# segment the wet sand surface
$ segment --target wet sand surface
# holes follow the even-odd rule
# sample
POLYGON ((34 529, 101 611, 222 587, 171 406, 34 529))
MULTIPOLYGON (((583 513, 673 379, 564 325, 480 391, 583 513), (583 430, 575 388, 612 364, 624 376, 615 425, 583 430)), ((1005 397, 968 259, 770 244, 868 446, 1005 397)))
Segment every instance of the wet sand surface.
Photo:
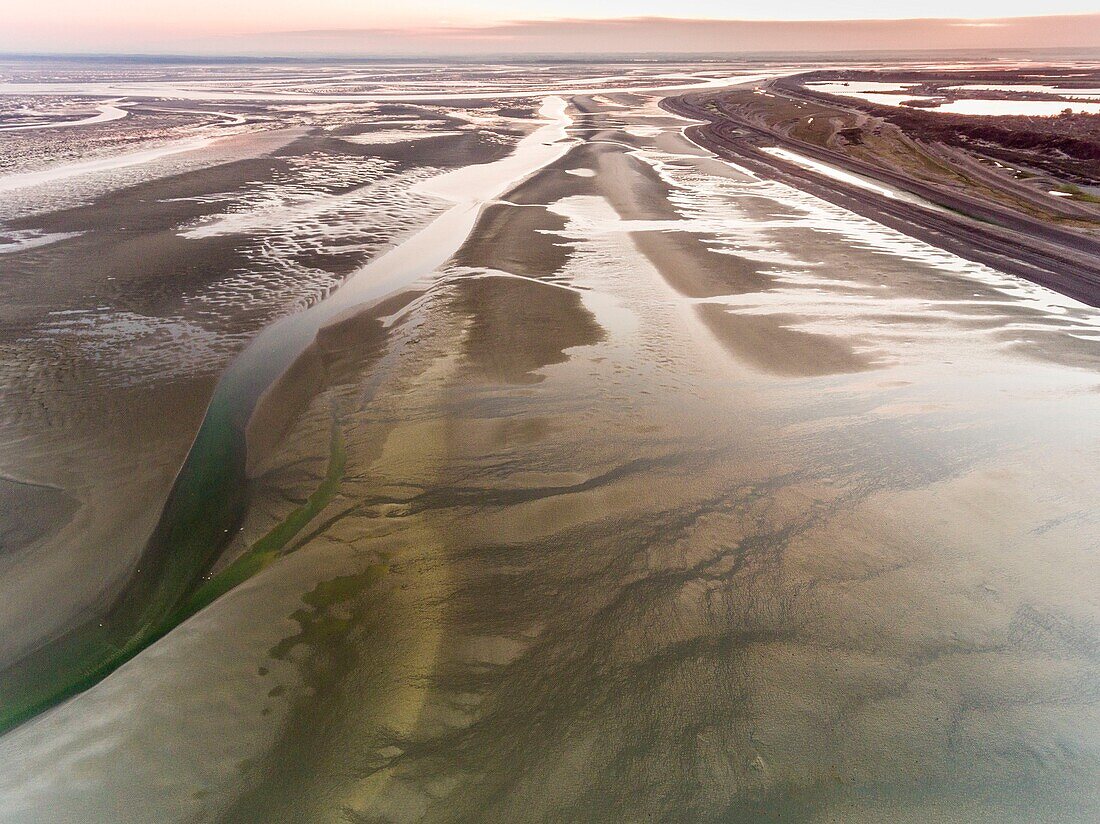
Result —
MULTIPOLYGON (((212 146, 187 153, 187 160, 134 181, 82 175, 75 180, 88 194, 61 209, 45 210, 34 187, 20 188, 4 210, 3 230, 11 237, 42 238, 50 242, 13 248, 0 256, 0 278, 6 298, 0 310, 0 382, 6 395, 0 422, 0 466, 15 479, 42 487, 57 486, 81 503, 56 523, 43 516, 40 535, 25 524, 17 529, 28 552, 4 551, 0 571, 10 584, 0 609, 0 666, 8 664, 123 588, 198 428, 220 372, 261 327, 328 296, 359 264, 438 213, 443 205, 408 192, 411 185, 456 165, 485 162, 506 154, 522 130, 512 123, 490 122, 476 132, 446 131, 427 156, 412 150, 410 142, 376 147, 343 142, 326 135, 361 133, 376 118, 409 117, 408 107, 370 107, 349 125, 350 113, 311 113, 307 106, 294 127, 211 134, 212 146), (45 591, 54 595, 49 607, 41 606, 45 591)), ((425 134, 466 122, 418 107, 425 134)), ((18 507, 14 487, 5 487, 0 498, 18 507)))
MULTIPOLYGON (((445 263, 337 318, 264 398, 249 423, 250 505, 215 570, 229 568, 321 488, 339 444, 345 457, 336 494, 280 549, 278 558, 90 689, 0 737, 0 822, 800 821, 1093 821, 1100 815, 1099 604, 1096 566, 1100 430, 1100 317, 1088 306, 941 251, 795 189, 716 160, 682 138, 687 122, 660 110, 658 93, 577 94, 556 155, 480 209, 472 231, 445 263)), ((155 413, 210 396, 213 365, 136 395, 169 480, 189 437, 155 413)), ((509 127, 528 135, 548 115, 518 104, 509 127)), ((431 140, 412 141, 423 167, 446 168, 432 160, 431 140)), ((449 205, 420 191, 433 218, 449 205)), ((99 431, 83 419, 84 444, 99 431)))

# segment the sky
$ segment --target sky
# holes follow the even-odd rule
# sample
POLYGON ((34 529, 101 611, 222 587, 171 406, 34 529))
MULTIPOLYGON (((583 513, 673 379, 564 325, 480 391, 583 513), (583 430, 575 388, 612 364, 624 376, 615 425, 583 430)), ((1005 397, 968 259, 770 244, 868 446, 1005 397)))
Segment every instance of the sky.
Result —
POLYGON ((850 48, 849 43, 865 42, 867 48, 935 47, 1079 46, 1100 46, 1100 0, 1044 0, 1039 21, 1023 25, 1010 19, 1035 15, 1038 3, 1021 0, 776 0, 770 3, 737 4, 724 0, 559 0, 536 2, 520 0, 241 0, 0 0, 0 51, 235 53, 447 54, 618 51, 685 51, 750 50, 850 48), (699 25, 699 21, 720 21, 717 26, 699 25), (1061 15, 1091 15, 1075 20, 1061 15))

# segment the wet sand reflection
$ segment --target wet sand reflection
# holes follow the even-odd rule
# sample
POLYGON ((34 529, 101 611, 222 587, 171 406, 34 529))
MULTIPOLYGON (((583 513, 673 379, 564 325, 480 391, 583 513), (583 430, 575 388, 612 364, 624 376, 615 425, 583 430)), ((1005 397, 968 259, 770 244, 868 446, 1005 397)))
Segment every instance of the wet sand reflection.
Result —
POLYGON ((696 152, 674 153, 681 125, 641 95, 605 102, 590 96, 569 135, 578 145, 484 211, 470 241, 430 284, 322 339, 302 411, 264 458, 238 550, 271 527, 324 477, 327 434, 335 415, 347 441, 348 465, 338 496, 296 541, 291 554, 183 626, 184 633, 78 700, 110 702, 127 686, 138 737, 152 706, 196 667, 214 689, 186 706, 208 713, 201 721, 168 723, 161 736, 237 718, 213 759, 194 741, 175 753, 179 776, 163 777, 175 820, 359 822, 450 821, 1088 821, 1100 815, 1097 610, 1095 460, 1099 418, 1093 312, 1024 288, 779 186, 735 172, 713 174, 696 152), (187 777, 201 759, 219 792, 195 798, 187 777), (615 144, 625 122, 643 126, 615 144))

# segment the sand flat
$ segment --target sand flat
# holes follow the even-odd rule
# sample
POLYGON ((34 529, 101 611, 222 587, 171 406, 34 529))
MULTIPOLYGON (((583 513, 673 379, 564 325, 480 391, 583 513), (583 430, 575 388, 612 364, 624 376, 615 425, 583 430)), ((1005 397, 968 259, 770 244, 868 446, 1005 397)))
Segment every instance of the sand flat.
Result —
MULTIPOLYGON (((506 101, 459 111, 470 117, 525 118, 522 150, 501 157, 476 140, 448 146, 413 140, 397 163, 436 172, 376 181, 360 212, 312 211, 302 244, 323 244, 362 215, 394 216, 384 240, 368 244, 344 285, 265 326, 223 376, 242 382, 250 457, 247 506, 213 570, 224 570, 286 524, 324 484, 338 441, 344 460, 337 489, 262 569, 86 691, 0 737, 0 822, 297 821, 799 821, 848 820, 1087 821, 1099 814, 1096 682, 1095 461, 1100 429, 1095 310, 911 238, 791 186, 703 157, 682 138, 683 121, 657 109, 658 95, 635 90, 513 109, 506 101), (406 199, 435 207, 410 224, 406 199)), ((121 407, 183 442, 180 397, 141 407, 172 385, 166 376, 121 407)), ((150 222, 167 212, 269 207, 269 181, 227 204, 132 209, 150 222)), ((369 157, 359 153, 340 170, 357 174, 369 157)), ((207 374, 190 403, 215 391, 207 374)), ((333 145, 315 134, 307 150, 333 145)))

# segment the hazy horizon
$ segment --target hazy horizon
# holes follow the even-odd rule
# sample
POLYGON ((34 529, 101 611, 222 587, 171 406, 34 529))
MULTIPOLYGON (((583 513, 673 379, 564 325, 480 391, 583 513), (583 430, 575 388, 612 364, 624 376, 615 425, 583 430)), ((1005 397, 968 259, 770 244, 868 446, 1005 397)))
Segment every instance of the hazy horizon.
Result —
MULTIPOLYGON (((253 19, 219 16, 206 0, 198 0, 186 22, 177 21, 178 4, 166 0, 131 9, 115 4, 108 13, 95 11, 96 4, 74 5, 68 0, 53 0, 44 5, 24 6, 11 16, 0 38, 0 52, 11 54, 103 54, 271 57, 368 57, 665 54, 714 54, 735 53, 1100 48, 1100 14, 1072 0, 1055 7, 1064 13, 1023 16, 843 16, 844 9, 864 10, 861 3, 844 5, 835 19, 791 18, 791 10, 818 8, 790 2, 770 10, 772 19, 627 14, 602 17, 564 16, 554 19, 524 19, 522 10, 511 8, 508 17, 472 16, 468 11, 492 4, 469 2, 447 5, 463 13, 428 21, 418 10, 422 4, 410 3, 403 18, 376 12, 339 16, 340 0, 318 0, 306 22, 297 14, 256 14, 253 19)), ((991 4, 973 1, 949 6, 977 13, 991 4)), ((611 4, 632 11, 650 9, 648 2, 611 4)), ((922 3, 921 10, 937 10, 945 3, 922 3)), ((704 9, 712 4, 696 2, 683 10, 704 9)), ((999 8, 1016 10, 1017 4, 998 4, 999 8)), ((576 4, 566 3, 555 6, 568 11, 576 4)))

